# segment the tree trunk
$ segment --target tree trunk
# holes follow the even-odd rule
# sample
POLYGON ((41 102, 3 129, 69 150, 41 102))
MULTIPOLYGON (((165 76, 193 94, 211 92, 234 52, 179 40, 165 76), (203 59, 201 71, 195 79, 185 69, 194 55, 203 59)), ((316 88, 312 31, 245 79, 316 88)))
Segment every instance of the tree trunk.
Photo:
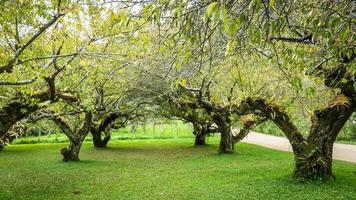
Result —
POLYGON ((219 153, 233 153, 234 151, 234 146, 233 137, 231 129, 231 127, 227 127, 221 128, 219 127, 220 132, 221 136, 220 144, 219 149, 219 153))
POLYGON ((332 177, 333 177, 332 170, 332 143, 327 153, 326 151, 322 152, 316 149, 311 150, 308 154, 304 154, 304 156, 295 156, 295 165, 294 178, 295 178, 299 180, 305 180, 328 179, 332 177))
POLYGON ((110 134, 105 134, 104 138, 102 138, 101 133, 101 131, 91 131, 92 135, 92 140, 95 147, 101 148, 105 148, 107 145, 111 137, 110 134))
POLYGON ((315 112, 312 118, 312 124, 311 128, 310 133, 306 141, 307 146, 303 148, 299 148, 300 152, 294 150, 296 162, 296 167, 294 173, 294 177, 297 179, 309 180, 318 179, 328 179, 333 177, 332 170, 332 161, 333 145, 335 141, 338 134, 346 122, 350 117, 353 111, 350 107, 332 106, 315 112))
POLYGON ((222 113, 217 113, 213 115, 213 119, 214 121, 217 126, 221 136, 219 148, 219 153, 224 153, 222 154, 229 153, 233 153, 234 151, 234 145, 233 136, 231 128, 231 124, 230 115, 225 114, 227 113, 220 114, 222 113))
POLYGON ((86 112, 85 114, 85 118, 79 130, 75 131, 72 130, 67 122, 59 116, 54 116, 52 120, 60 127, 63 132, 69 139, 70 143, 69 147, 64 148, 60 151, 63 156, 63 160, 64 162, 73 161, 79 161, 79 152, 83 142, 85 138, 90 130, 92 123, 92 113, 90 112, 86 112))
POLYGON ((197 133, 199 134, 196 134, 195 139, 195 146, 207 145, 206 144, 205 140, 206 136, 206 135, 201 133, 197 133))
POLYGON ((206 134, 203 132, 196 132, 195 137, 195 146, 206 145, 205 138, 206 138, 206 134))
POLYGON ((63 160, 64 162, 75 161, 79 161, 79 154, 81 146, 83 141, 77 140, 70 140, 70 144, 69 146, 62 149, 61 148, 61 153, 63 156, 63 160))
POLYGON ((207 131, 205 126, 197 123, 193 123, 194 130, 193 133, 195 136, 195 142, 194 144, 195 146, 206 145, 205 139, 207 131))

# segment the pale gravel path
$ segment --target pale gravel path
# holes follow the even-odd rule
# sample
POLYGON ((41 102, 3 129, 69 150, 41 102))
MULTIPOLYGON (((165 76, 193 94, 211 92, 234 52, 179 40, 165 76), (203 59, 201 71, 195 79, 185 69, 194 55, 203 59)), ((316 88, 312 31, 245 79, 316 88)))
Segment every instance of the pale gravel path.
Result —
MULTIPOLYGON (((292 149, 287 139, 282 137, 275 136, 264 134, 254 132, 250 132, 247 136, 243 141, 243 142, 247 143, 254 144, 279 150, 292 152, 292 149)), ((336 143, 334 144, 333 155, 333 159, 346 161, 356 163, 356 145, 342 144, 336 143)))

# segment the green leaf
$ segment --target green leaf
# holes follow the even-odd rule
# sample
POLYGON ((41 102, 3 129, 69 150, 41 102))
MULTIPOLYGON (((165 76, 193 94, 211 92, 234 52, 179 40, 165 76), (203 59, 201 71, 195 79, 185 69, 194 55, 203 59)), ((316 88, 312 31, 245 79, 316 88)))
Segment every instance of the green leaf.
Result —
POLYGON ((207 8, 206 14, 209 18, 210 17, 212 16, 214 11, 215 11, 216 8, 218 3, 216 2, 214 2, 210 4, 209 5, 207 8))
POLYGON ((237 23, 230 23, 230 25, 228 27, 228 33, 231 35, 235 35, 236 31, 237 33, 238 27, 237 23))
POLYGON ((226 46, 226 54, 229 55, 233 52, 233 50, 234 42, 231 40, 229 40, 226 46))
POLYGON ((349 29, 347 29, 343 32, 341 33, 340 38, 340 39, 342 43, 345 42, 348 36, 351 32, 351 29, 347 28, 349 29))
POLYGON ((226 6, 222 6, 220 10, 220 18, 223 23, 224 26, 228 26, 228 20, 227 11, 225 7, 226 6))
POLYGON ((302 89, 303 87, 301 78, 300 77, 296 77, 291 81, 292 85, 298 94, 302 89))

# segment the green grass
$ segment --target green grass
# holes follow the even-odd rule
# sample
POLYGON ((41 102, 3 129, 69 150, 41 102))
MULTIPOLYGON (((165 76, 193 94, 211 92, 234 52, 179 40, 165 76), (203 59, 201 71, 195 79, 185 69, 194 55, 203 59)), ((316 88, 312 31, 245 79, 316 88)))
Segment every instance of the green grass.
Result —
POLYGON ((1 163, 0 168, 0 199, 126 199, 252 199, 356 199, 356 165, 347 162, 335 161, 334 170, 337 179, 325 182, 309 183, 297 183, 290 178, 294 163, 292 154, 246 144, 236 144, 236 153, 229 155, 217 155, 218 137, 209 138, 209 145, 204 147, 192 147, 192 138, 157 140, 159 139, 111 141, 108 149, 96 149, 89 143, 85 143, 81 152, 81 162, 62 163, 59 150, 67 144, 35 144, 11 145, 4 151, 0 152, 1 163))

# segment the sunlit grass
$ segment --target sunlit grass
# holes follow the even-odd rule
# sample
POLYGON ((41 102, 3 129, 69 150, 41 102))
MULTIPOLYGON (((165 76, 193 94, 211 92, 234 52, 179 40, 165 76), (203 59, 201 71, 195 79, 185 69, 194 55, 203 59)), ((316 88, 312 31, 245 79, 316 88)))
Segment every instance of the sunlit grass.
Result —
POLYGON ((299 199, 353 199, 356 195, 356 165, 339 161, 334 162, 334 173, 338 179, 325 182, 301 184, 294 181, 290 178, 294 163, 292 154, 246 144, 236 144, 236 153, 229 155, 217 155, 218 137, 209 138, 209 145, 204 147, 193 147, 193 138, 169 139, 161 140, 155 139, 110 141, 108 149, 98 149, 93 147, 90 142, 85 143, 80 154, 81 162, 66 163, 62 162, 59 150, 67 144, 29 144, 9 146, 6 150, 0 153, 1 164, 0 169, 0 199, 143 199, 299 199))

